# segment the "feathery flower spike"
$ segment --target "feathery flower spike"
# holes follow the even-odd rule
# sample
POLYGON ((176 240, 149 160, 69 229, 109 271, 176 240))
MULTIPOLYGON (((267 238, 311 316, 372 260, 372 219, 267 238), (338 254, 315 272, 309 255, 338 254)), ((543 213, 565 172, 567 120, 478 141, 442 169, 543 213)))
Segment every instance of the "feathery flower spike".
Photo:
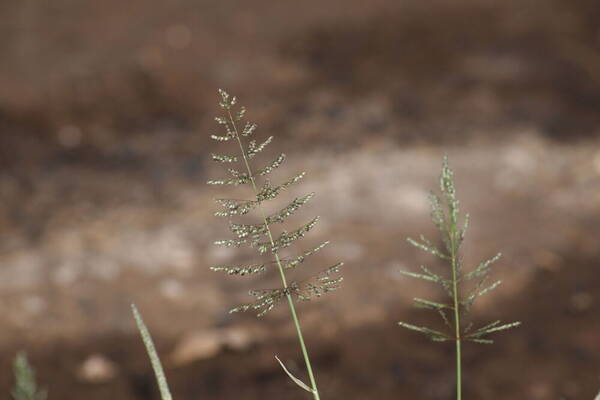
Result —
POLYGON ((330 242, 325 242, 296 256, 280 257, 280 251, 291 246, 310 232, 316 225, 319 217, 315 217, 301 226, 290 231, 283 230, 277 237, 272 230, 273 224, 282 224, 313 197, 314 192, 294 199, 278 211, 268 216, 263 210, 263 203, 278 198, 280 194, 305 176, 304 171, 279 184, 273 184, 269 178, 270 174, 284 163, 287 156, 283 153, 261 168, 254 170, 249 163, 274 141, 272 135, 262 142, 250 137, 255 135, 258 126, 251 122, 243 122, 246 110, 242 107, 235 112, 236 98, 219 89, 220 100, 219 104, 224 114, 214 120, 224 129, 224 134, 210 136, 215 140, 221 142, 236 142, 238 146, 237 154, 212 154, 213 161, 229 165, 229 177, 208 181, 209 185, 246 185, 250 187, 251 199, 216 199, 217 203, 224 208, 214 214, 229 218, 229 228, 236 237, 217 241, 217 245, 232 247, 248 246, 257 250, 260 256, 270 257, 268 261, 251 263, 246 265, 224 265, 212 267, 211 270, 224 272, 229 275, 252 275, 264 272, 271 267, 276 269, 281 279, 281 288, 252 290, 248 293, 256 299, 252 302, 235 307, 229 312, 255 311, 259 317, 263 316, 281 302, 287 301, 297 333, 310 381, 310 387, 291 374, 280 361, 285 371, 295 383, 312 393, 315 400, 319 400, 319 394, 295 309, 295 302, 321 296, 340 287, 342 280, 339 274, 342 263, 338 263, 313 277, 301 282, 287 281, 286 270, 295 269, 304 264, 307 258, 324 248, 330 242), (232 218, 249 214, 257 210, 260 217, 259 223, 233 222, 232 218))
POLYGON ((491 334, 519 326, 520 322, 504 323, 496 321, 472 331, 472 323, 463 329, 461 320, 477 298, 497 288, 502 281, 488 282, 491 265, 502 256, 498 254, 483 262, 465 275, 462 271, 462 258, 458 255, 469 225, 469 215, 465 215, 463 224, 459 226, 460 212, 460 204, 456 194, 453 171, 448 164, 448 159, 444 157, 440 182, 440 196, 432 192, 429 197, 431 209, 431 220, 442 236, 443 248, 439 248, 421 234, 419 241, 408 237, 410 244, 437 257, 450 266, 450 272, 444 276, 432 272, 425 267, 421 266, 422 273, 400 271, 406 276, 439 284, 452 300, 447 303, 418 298, 414 299, 415 306, 437 311, 450 332, 442 332, 426 327, 417 326, 404 322, 399 322, 400 326, 423 334, 434 341, 455 341, 456 348, 457 400, 461 400, 462 389, 461 342, 468 341, 483 344, 494 343, 487 337, 491 334), (471 289, 464 295, 462 286, 472 280, 476 281, 471 289), (454 318, 448 318, 449 313, 454 318))

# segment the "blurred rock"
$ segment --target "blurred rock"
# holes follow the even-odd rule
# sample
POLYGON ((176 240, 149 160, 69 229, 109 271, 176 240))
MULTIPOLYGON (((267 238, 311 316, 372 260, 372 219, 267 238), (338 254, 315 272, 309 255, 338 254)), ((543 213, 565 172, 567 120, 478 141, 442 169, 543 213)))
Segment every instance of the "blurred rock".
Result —
POLYGON ((234 258, 235 254, 234 249, 218 246, 212 246, 208 253, 208 258, 209 262, 213 263, 218 262, 224 262, 229 261, 234 258))
POLYGON ((409 184, 400 184, 395 187, 391 201, 396 206, 412 213, 426 213, 429 209, 429 204, 427 191, 417 185, 409 184))
POLYGON ((31 295, 23 299, 22 303, 22 308, 27 314, 32 315, 36 315, 42 312, 47 308, 47 304, 45 300, 41 296, 31 295))
POLYGON ((365 252, 364 246, 360 243, 355 241, 345 241, 341 242, 336 242, 334 249, 336 256, 341 257, 347 262, 360 260, 364 256, 365 252))
POLYGON ((532 383, 529 389, 530 394, 532 399, 539 399, 541 400, 546 399, 550 399, 552 395, 553 390, 550 384, 546 382, 537 381, 532 383))
POLYGON ((65 125, 59 128, 58 135, 58 141, 63 147, 70 148, 78 147, 82 141, 82 133, 80 128, 74 125, 65 125))
POLYGON ((252 345, 254 341, 253 337, 248 330, 241 328, 237 328, 233 327, 223 331, 222 341, 225 346, 230 349, 237 351, 241 351, 246 350, 252 345))
POLYGON ((222 329, 214 329, 192 332, 182 338, 177 344, 170 356, 170 360, 177 366, 183 366, 193 362, 212 358, 216 356, 225 348, 236 351, 243 351, 249 348, 255 341, 256 335, 252 335, 247 329, 236 327, 222 329))
POLYGON ((570 299, 570 304, 573 310, 579 312, 583 312, 589 310, 593 303, 593 297, 590 293, 586 292, 580 292, 573 295, 570 299))
POLYGON ((81 365, 78 372, 79 379, 91 383, 104 383, 114 378, 117 374, 118 369, 116 364, 109 360, 104 355, 98 354, 92 354, 81 365))
POLYGON ((189 27, 185 25, 179 24, 178 25, 174 25, 168 28, 165 33, 167 44, 172 48, 180 50, 184 49, 189 46, 192 38, 192 33, 189 27))
POLYGON ((165 279, 160 282, 159 286, 159 290, 162 296, 170 300, 176 300, 181 299, 184 295, 185 291, 183 285, 179 280, 175 279, 165 279))
POLYGON ((559 269, 561 265, 562 259, 559 255, 551 251, 547 250, 538 250, 534 255, 535 262, 539 267, 550 271, 554 271, 559 269))
POLYGON ((193 332, 182 338, 177 344, 170 356, 170 360, 177 366, 181 366, 189 364, 195 361, 210 359, 218 354, 222 347, 222 341, 220 332, 217 330, 205 330, 203 331, 193 332))

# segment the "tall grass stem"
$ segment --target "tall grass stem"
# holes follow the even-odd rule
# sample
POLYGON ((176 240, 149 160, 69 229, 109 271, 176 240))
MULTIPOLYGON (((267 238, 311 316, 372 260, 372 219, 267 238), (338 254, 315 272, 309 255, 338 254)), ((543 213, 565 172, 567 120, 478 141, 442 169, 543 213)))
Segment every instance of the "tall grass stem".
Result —
MULTIPOLYGON (((308 353, 295 307, 290 292, 286 291, 286 296, 300 345, 302 354, 304 359, 312 390, 313 396, 315 400, 320 400, 318 389, 308 353)), ((237 125, 229 109, 227 113, 241 152, 247 172, 249 177, 255 194, 258 198, 259 191, 242 142, 237 127, 237 125)), ((259 203, 258 207, 260 211, 271 246, 275 247, 274 239, 265 214, 262 204, 259 203)), ((288 285, 279 255, 276 252, 274 255, 282 283, 284 289, 288 289, 288 285)))

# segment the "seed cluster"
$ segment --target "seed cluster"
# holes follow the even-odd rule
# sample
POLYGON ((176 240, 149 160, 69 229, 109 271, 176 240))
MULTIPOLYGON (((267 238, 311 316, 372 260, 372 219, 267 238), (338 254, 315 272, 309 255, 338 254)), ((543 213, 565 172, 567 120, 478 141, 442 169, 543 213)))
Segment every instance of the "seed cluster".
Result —
POLYGON ((432 222, 440 231, 445 248, 440 249, 421 234, 419 241, 409 238, 407 239, 410 244, 437 257, 450 266, 450 273, 445 276, 433 272, 428 268, 421 266, 422 273, 416 273, 408 271, 400 271, 403 275, 439 284, 448 295, 451 301, 447 303, 434 301, 417 298, 413 299, 416 307, 435 310, 452 333, 438 331, 430 328, 417 326, 403 322, 399 322, 400 326, 424 334, 434 341, 457 341, 464 340, 480 343, 494 343, 486 335, 518 326, 520 322, 501 324, 500 320, 472 331, 472 323, 463 328, 460 324, 460 316, 469 311, 474 301, 479 297, 495 289, 500 285, 502 281, 496 281, 490 284, 488 280, 492 264, 500 258, 500 253, 481 263, 469 273, 463 274, 462 261, 459 252, 469 226, 469 215, 465 215, 462 227, 458 225, 460 214, 459 202, 456 195, 453 171, 450 168, 446 157, 444 158, 440 180, 441 197, 434 193, 430 193, 431 216, 432 222), (461 286, 472 280, 476 281, 464 296, 461 291, 461 286), (454 314, 453 323, 448 317, 447 312, 454 314))
MULTIPOLYGON (((267 262, 258 262, 247 265, 224 265, 212 267, 213 271, 221 271, 231 275, 245 276, 257 274, 267 271, 269 267, 275 267, 279 269, 283 277, 286 270, 293 269, 304 263, 307 258, 324 248, 330 242, 325 242, 298 255, 284 258, 280 256, 280 251, 287 248, 306 235, 316 226, 320 217, 315 217, 300 227, 289 232, 284 230, 277 236, 272 233, 271 226, 277 223, 283 223, 314 197, 314 193, 295 198, 279 211, 267 216, 263 215, 262 223, 242 223, 231 221, 235 217, 244 216, 254 210, 262 210, 263 203, 275 199, 285 190, 302 179, 306 175, 303 171, 280 184, 272 184, 268 176, 283 164, 287 156, 282 153, 265 166, 253 172, 248 162, 262 152, 273 140, 273 135, 260 143, 253 139, 244 147, 244 138, 254 135, 258 125, 246 121, 242 130, 238 130, 237 125, 245 116, 245 108, 241 108, 237 113, 232 112, 237 100, 223 91, 219 91, 221 98, 220 105, 224 112, 223 116, 216 118, 217 123, 222 126, 225 132, 223 136, 211 135, 213 139, 220 142, 234 141, 238 143, 240 155, 212 154, 212 159, 217 162, 230 165, 227 169, 230 176, 226 178, 207 181, 211 185, 248 185, 254 190, 254 199, 216 199, 217 203, 224 208, 214 215, 229 218, 229 229, 236 237, 216 241, 215 244, 226 247, 235 247, 248 246, 257 250, 259 254, 272 258, 267 262), (258 178, 265 181, 258 185, 258 178), (235 168, 241 164, 242 170, 235 168)), ((283 288, 252 290, 250 295, 255 297, 255 301, 235 308, 231 312, 254 310, 261 316, 271 310, 283 299, 308 300, 339 288, 343 278, 338 274, 343 263, 338 263, 313 277, 301 282, 294 281, 288 284, 282 279, 283 288)))

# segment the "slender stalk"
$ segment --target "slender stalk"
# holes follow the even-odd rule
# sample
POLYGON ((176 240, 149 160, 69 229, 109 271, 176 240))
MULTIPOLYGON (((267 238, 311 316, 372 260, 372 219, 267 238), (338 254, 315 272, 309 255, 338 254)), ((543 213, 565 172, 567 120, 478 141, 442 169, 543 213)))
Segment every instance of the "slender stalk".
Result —
POLYGON ((148 355, 150 359, 152 367, 154 371, 161 397, 161 400, 172 400, 172 396, 164 372, 162 365, 151 336, 148 329, 143 320, 141 315, 136 306, 133 303, 131 306, 135 321, 148 355))
POLYGON ((455 219, 451 218, 449 235, 450 234, 451 259, 452 269, 453 296, 454 304, 455 341, 456 345, 456 400, 462 400, 462 373, 461 356, 460 311, 458 283, 458 272, 457 249, 456 243, 457 225, 455 219))
MULTIPOLYGON (((315 400, 320 400, 320 398, 310 360, 301 329, 293 301, 290 292, 286 290, 286 296, 300 345, 303 357, 305 362, 311 385, 313 396, 315 400)), ((257 198, 259 191, 255 181, 254 176, 234 119, 230 111, 226 110, 242 155, 246 169, 254 191, 257 198)), ((271 244, 274 248, 274 239, 264 211, 260 202, 258 206, 271 244)), ((274 255, 284 289, 288 289, 288 286, 284 271, 278 254, 274 252, 274 255)))

